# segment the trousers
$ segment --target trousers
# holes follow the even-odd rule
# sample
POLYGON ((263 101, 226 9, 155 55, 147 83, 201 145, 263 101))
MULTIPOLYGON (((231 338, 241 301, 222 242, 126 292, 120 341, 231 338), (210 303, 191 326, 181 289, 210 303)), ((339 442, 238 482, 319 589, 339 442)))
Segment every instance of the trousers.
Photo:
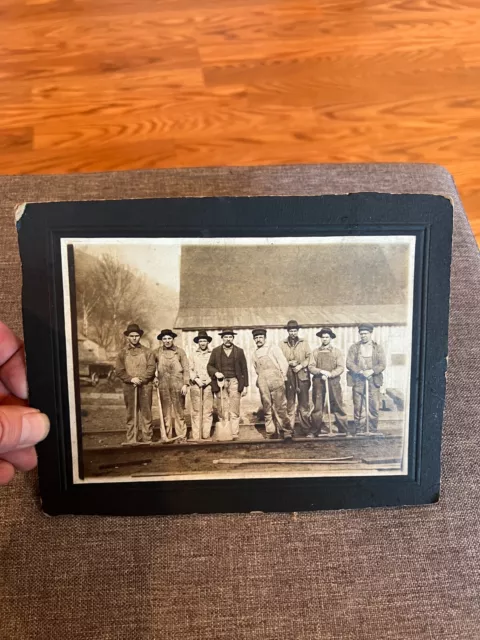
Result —
POLYGON ((152 439, 152 392, 153 388, 151 383, 137 387, 131 384, 123 383, 123 392, 127 415, 126 422, 127 431, 126 436, 126 442, 131 443, 138 442, 150 442, 152 439), (135 431, 135 393, 137 393, 137 428, 135 431))
POLYGON ((231 432, 233 437, 238 437, 239 433, 240 415, 240 401, 241 395, 238 389, 238 382, 237 378, 226 378, 224 388, 218 394, 218 408, 219 416, 222 421, 230 421, 231 432), (223 405, 223 412, 222 409, 222 403, 223 405))
POLYGON ((297 375, 289 368, 287 375, 287 380, 285 384, 286 389, 287 411, 292 430, 295 425, 296 404, 298 400, 298 408, 299 420, 302 431, 306 434, 310 431, 310 403, 309 398, 310 380, 299 380, 297 375))
POLYGON ((175 425, 175 435, 182 438, 186 437, 186 427, 184 414, 185 404, 185 398, 181 392, 183 384, 183 379, 172 376, 165 376, 160 379, 159 389, 167 434, 172 433, 173 425, 173 420, 175 425))
POLYGON ((277 432, 282 433, 292 433, 293 430, 287 412, 287 403, 285 391, 285 386, 283 385, 272 391, 260 384, 259 386, 262 405, 264 411, 266 434, 271 435, 277 432))
POLYGON ((320 377, 313 378, 313 392, 314 410, 311 415, 312 425, 312 433, 316 435, 327 428, 323 419, 324 411, 327 412, 326 401, 326 381, 328 384, 329 395, 330 401, 330 410, 334 415, 335 423, 339 433, 347 433, 348 429, 348 422, 347 415, 344 409, 341 385, 338 377, 325 381, 320 377))
MULTIPOLYGON (((352 390, 353 394, 354 416, 355 433, 366 431, 366 422, 365 417, 362 420, 362 412, 365 416, 366 396, 366 380, 355 380, 352 390)), ((378 423, 380 400, 380 389, 373 384, 373 382, 369 382, 369 431, 373 432, 377 431, 378 423)))
POLYGON ((211 433, 213 410, 213 397, 212 390, 210 385, 203 387, 203 404, 201 400, 202 389, 195 384, 190 387, 190 396, 192 408, 192 438, 195 440, 205 439, 210 437, 211 433))

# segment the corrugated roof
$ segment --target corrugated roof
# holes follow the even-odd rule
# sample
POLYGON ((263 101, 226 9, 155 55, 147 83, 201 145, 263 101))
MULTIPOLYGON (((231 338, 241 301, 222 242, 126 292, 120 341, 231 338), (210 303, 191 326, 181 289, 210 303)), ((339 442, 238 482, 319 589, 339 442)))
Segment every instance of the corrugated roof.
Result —
POLYGON ((175 328, 182 329, 219 329, 227 327, 240 328, 251 328, 256 326, 277 327, 283 327, 289 319, 296 319, 301 326, 342 325, 355 325, 362 322, 370 322, 374 324, 407 324, 406 305, 346 305, 342 306, 322 306, 240 307, 218 308, 207 307, 203 308, 181 308, 175 323, 175 328))

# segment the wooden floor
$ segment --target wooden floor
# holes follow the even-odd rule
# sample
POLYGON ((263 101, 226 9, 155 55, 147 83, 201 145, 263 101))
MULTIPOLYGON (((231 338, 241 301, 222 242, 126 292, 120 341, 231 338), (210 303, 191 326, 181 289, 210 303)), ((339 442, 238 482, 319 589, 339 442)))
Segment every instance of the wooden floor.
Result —
POLYGON ((0 173, 56 173, 164 167, 332 162, 428 162, 442 164, 454 175, 478 241, 480 235, 480 0, 0 0, 0 173))

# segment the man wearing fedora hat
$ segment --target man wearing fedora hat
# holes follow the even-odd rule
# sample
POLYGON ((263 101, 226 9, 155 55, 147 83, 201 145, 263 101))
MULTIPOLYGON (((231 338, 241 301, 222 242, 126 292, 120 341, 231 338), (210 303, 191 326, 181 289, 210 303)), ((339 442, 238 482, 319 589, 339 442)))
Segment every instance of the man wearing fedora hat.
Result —
POLYGON ((192 440, 210 439, 211 432, 213 409, 213 397, 211 385, 211 380, 207 370, 207 366, 212 352, 208 345, 212 342, 212 337, 208 335, 206 331, 198 331, 198 335, 193 340, 197 347, 194 351, 191 359, 190 376, 190 396, 192 407, 192 440))
POLYGON ((344 370, 344 357, 341 351, 330 343, 336 336, 331 328, 325 327, 315 334, 321 339, 321 346, 314 350, 310 360, 309 370, 313 377, 313 397, 314 409, 311 416, 312 424, 312 432, 309 436, 317 436, 322 432, 328 431, 323 419, 325 402, 327 390, 327 384, 330 402, 330 410, 334 415, 338 433, 347 434, 348 430, 347 414, 344 410, 340 377, 344 370))
POLYGON ((265 417, 266 438, 272 438, 276 433, 285 440, 292 439, 293 432, 287 412, 285 384, 289 367, 287 360, 278 346, 266 344, 266 338, 267 332, 265 328, 256 328, 251 332, 257 348, 253 355, 253 365, 258 377, 257 382, 265 417))
POLYGON ((115 372, 123 384, 123 392, 127 415, 126 424, 127 428, 126 439, 122 444, 129 445, 139 442, 148 443, 152 442, 152 383, 155 373, 155 355, 140 343, 140 339, 144 332, 137 324, 130 324, 124 332, 127 339, 126 346, 118 353, 116 361, 115 372), (135 394, 138 394, 137 398, 141 429, 141 434, 135 432, 135 394))
POLYGON ((361 433, 365 431, 365 425, 361 422, 362 409, 366 404, 366 382, 368 379, 369 403, 368 411, 369 419, 369 432, 377 432, 380 401, 380 388, 383 383, 383 372, 386 366, 385 354, 382 346, 371 339, 375 327, 370 323, 361 323, 358 328, 360 340, 352 345, 349 349, 346 361, 347 371, 347 383, 352 389, 353 397, 355 433, 361 433))
POLYGON ((171 433, 174 419, 175 423, 175 433, 181 443, 186 437, 186 427, 184 414, 185 404, 185 397, 188 391, 190 376, 189 364, 185 351, 174 344, 174 339, 178 336, 170 329, 162 329, 157 338, 161 343, 157 352, 157 372, 158 384, 167 433, 171 433))
POLYGON ((207 370, 211 378, 212 392, 217 395, 221 392, 217 380, 225 380, 224 391, 227 396, 227 402, 223 404, 227 416, 220 415, 223 422, 230 415, 230 425, 233 439, 238 439, 239 435, 240 413, 240 398, 246 394, 249 381, 247 364, 244 350, 234 344, 234 338, 236 334, 233 329, 229 328, 220 332, 223 344, 213 349, 208 363, 207 370))
POLYGON ((280 347, 289 365, 286 384, 287 409, 291 426, 294 430, 295 422, 296 404, 298 400, 298 412, 301 429, 304 435, 308 434, 310 430, 310 402, 309 398, 310 378, 308 367, 310 361, 311 351, 310 347, 307 341, 298 335, 300 327, 296 320, 289 320, 285 328, 288 333, 287 338, 280 343, 280 347))

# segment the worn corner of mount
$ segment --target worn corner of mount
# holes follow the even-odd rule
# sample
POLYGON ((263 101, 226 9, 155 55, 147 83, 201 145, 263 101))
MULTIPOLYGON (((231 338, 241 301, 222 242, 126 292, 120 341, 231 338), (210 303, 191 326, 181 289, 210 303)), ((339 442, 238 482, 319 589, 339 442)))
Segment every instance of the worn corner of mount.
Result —
POLYGON ((15 207, 15 221, 18 225, 18 223, 21 219, 25 211, 25 210, 27 203, 25 202, 21 204, 20 204, 15 207))

